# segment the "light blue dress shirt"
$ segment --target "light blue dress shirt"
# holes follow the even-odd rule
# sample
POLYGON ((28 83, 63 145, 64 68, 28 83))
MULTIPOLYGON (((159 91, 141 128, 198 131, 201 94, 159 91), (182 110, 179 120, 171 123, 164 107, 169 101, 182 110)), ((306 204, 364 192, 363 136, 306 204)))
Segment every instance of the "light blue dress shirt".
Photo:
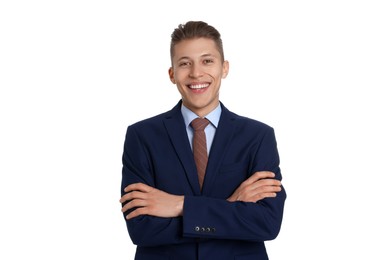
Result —
MULTIPOLYGON (((207 144, 207 148, 208 154, 209 154, 211 147, 218 125, 221 114, 222 109, 220 103, 216 108, 207 115, 204 117, 207 118, 210 122, 210 123, 205 129, 206 140, 207 144)), ((191 125, 192 120, 198 117, 197 115, 182 104, 181 108, 181 112, 183 116, 190 144, 192 150, 192 143, 194 131, 191 125)))

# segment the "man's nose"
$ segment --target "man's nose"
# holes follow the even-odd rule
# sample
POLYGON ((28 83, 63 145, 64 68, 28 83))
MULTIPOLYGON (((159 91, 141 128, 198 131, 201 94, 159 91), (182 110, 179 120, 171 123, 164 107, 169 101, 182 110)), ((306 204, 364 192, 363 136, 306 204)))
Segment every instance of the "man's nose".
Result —
POLYGON ((198 78, 202 76, 203 74, 202 70, 200 65, 193 64, 192 68, 191 66, 190 77, 194 78, 198 78))

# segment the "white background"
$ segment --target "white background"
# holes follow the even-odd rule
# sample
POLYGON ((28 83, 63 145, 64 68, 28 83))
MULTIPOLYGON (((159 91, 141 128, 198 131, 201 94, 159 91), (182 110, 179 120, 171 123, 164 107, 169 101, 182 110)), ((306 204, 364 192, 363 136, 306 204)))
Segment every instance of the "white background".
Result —
POLYGON ((221 100, 231 111, 265 122, 275 128, 281 160, 281 166, 288 195, 282 229, 278 239, 266 243, 271 260, 371 259, 390 259, 389 244, 390 238, 388 190, 390 146, 389 106, 390 68, 390 9, 387 1, 240 1, 102 1, 73 0, 63 1, 9 1, 0 1, 0 211, 0 259, 132 259, 135 248, 128 236, 119 203, 122 151, 126 128, 129 124, 172 108, 180 98, 175 86, 168 79, 170 34, 178 24, 190 20, 205 20, 221 32, 227 58, 230 62, 230 74, 222 83, 221 100))

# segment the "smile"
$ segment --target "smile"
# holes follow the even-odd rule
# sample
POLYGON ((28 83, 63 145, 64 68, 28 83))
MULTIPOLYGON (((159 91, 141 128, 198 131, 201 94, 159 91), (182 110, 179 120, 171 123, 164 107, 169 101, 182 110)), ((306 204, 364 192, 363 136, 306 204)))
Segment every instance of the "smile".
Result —
POLYGON ((191 89, 203 89, 208 87, 210 85, 207 83, 205 84, 199 84, 189 85, 187 86, 191 89))

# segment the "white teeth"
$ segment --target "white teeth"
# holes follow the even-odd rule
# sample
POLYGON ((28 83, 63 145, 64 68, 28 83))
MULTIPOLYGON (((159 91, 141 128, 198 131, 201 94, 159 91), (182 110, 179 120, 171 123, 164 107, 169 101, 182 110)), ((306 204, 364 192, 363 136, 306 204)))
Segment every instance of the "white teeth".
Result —
POLYGON ((193 89, 200 89, 205 88, 209 86, 209 84, 202 84, 198 85, 190 85, 190 88, 193 89))

